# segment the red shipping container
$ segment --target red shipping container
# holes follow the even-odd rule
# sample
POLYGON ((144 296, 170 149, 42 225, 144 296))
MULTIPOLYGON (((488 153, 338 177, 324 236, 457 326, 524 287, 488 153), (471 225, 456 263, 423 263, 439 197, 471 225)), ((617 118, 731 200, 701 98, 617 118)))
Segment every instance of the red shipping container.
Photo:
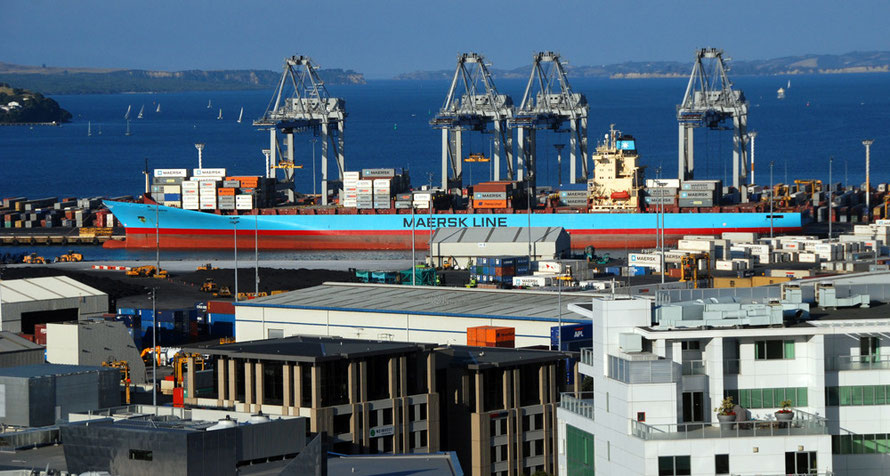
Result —
POLYGON ((34 329, 34 340, 37 344, 46 346, 47 333, 46 330, 46 324, 35 324, 34 329))
POLYGON ((173 407, 180 408, 184 407, 184 387, 177 387, 173 389, 173 407))
POLYGON ((235 307, 233 302, 217 301, 208 301, 207 306, 207 312, 213 314, 224 314, 235 315, 235 307))

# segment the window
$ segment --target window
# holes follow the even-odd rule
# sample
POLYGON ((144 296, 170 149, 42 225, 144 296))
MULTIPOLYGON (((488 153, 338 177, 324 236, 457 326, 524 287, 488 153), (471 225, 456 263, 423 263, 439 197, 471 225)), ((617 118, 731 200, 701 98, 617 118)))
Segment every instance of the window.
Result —
POLYGON ((801 407, 808 405, 808 401, 807 388, 802 387, 796 388, 775 388, 726 390, 724 396, 728 397, 732 397, 734 402, 745 408, 751 409, 768 408, 780 408, 782 400, 792 400, 792 406, 801 407))
POLYGON ((659 456, 658 458, 659 476, 668 476, 691 475, 691 469, 690 456, 659 456))
POLYGON ((276 329, 271 328, 267 329, 267 338, 271 339, 276 338, 282 338, 284 337, 284 333, 283 329, 276 329))
POLYGON ((129 452, 129 460, 152 461, 153 457, 152 451, 144 450, 130 449, 129 452))
POLYGON ((645 412, 637 412, 637 421, 640 422, 645 422, 646 420, 645 416, 645 412))
POLYGON ((730 474, 729 465, 729 454, 715 454, 715 474, 730 474))
POLYGON ((698 341, 682 341, 681 344, 681 350, 700 350, 700 342, 698 341))
POLYGON ((866 385, 864 386, 854 386, 826 387, 826 404, 829 406, 860 406, 883 405, 890 404, 890 385, 866 385))
POLYGON ((815 474, 817 469, 816 452, 785 452, 786 469, 785 474, 815 474))
POLYGON ((795 359, 794 340, 766 340, 764 341, 755 341, 755 360, 761 360, 795 359))
POLYGON ((880 358, 879 338, 875 337, 860 337, 860 361, 864 363, 879 362, 880 358))

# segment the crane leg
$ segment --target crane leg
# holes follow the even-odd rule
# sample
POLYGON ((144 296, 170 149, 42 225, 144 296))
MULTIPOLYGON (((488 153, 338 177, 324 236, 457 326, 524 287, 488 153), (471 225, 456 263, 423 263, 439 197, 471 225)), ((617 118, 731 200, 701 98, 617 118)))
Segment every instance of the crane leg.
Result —
POLYGON ((321 169, 322 179, 321 183, 322 205, 329 205, 328 190, 328 144, 329 140, 328 125, 324 122, 321 126, 321 169))

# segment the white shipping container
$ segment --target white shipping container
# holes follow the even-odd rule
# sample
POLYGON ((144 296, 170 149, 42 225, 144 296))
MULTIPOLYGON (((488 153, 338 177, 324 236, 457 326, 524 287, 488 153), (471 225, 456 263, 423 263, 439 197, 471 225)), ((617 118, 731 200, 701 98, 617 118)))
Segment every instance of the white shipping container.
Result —
POLYGON ((358 171, 346 171, 342 174, 344 175, 344 180, 359 180, 360 178, 360 172, 358 171))
POLYGON ((415 193, 413 196, 414 201, 431 201, 432 197, 433 196, 429 193, 415 193))
POLYGON ((799 262, 804 263, 815 263, 819 261, 815 253, 801 252, 803 253, 799 253, 797 257, 799 262))
POLYGON ((216 209, 215 203, 206 203, 202 202, 199 207, 202 210, 212 210, 216 209))
POLYGON ((390 187, 391 183, 391 179, 374 179, 373 181, 373 185, 375 188, 382 187, 390 187))
POLYGON ((182 206, 183 209, 192 210, 198 210, 200 205, 196 202, 187 202, 183 201, 182 206))
POLYGON ((553 278, 550 276, 514 276, 513 279, 513 287, 539 287, 550 286, 552 282, 553 278))
POLYGON ((673 188, 677 189, 680 188, 680 179, 646 179, 646 187, 649 188, 661 187, 668 188, 673 188))
POLYGON ((226 176, 226 168, 195 168, 192 172, 193 177, 203 177, 207 176, 222 177, 226 176))
POLYGON ((165 194, 180 194, 181 192, 181 187, 178 185, 163 185, 163 190, 165 194))
POLYGON ((702 251, 707 252, 713 254, 715 248, 715 244, 711 241, 697 240, 679 240, 678 245, 678 250, 702 251))
POLYGON ((429 209, 430 207, 430 202, 428 201, 418 201, 416 199, 413 203, 414 208, 425 209, 429 209))
POLYGON ((197 190, 199 187, 200 182, 196 181, 186 181, 182 182, 181 186, 183 190, 197 190))
POLYGON ((154 169, 154 177, 188 177, 188 169, 154 169))
POLYGON ((221 181, 225 178, 221 176, 203 176, 199 177, 193 177, 189 180, 197 183, 210 182, 216 182, 221 181))
POLYGON ((723 271, 731 271, 738 270, 738 263, 733 261, 723 260, 715 260, 715 269, 723 271))
POLYGON ((356 183, 358 188, 369 188, 369 189, 373 187, 373 180, 358 180, 356 183))
POLYGON ((731 242, 734 244, 739 243, 754 243, 758 237, 758 233, 748 232, 724 232, 721 236, 722 238, 731 242))
POLYGON ((738 270, 752 269, 754 264, 753 259, 749 258, 744 258, 742 259, 734 259, 730 260, 738 265, 738 270))
POLYGON ((538 261, 538 272, 547 273, 561 273, 563 268, 562 269, 562 264, 556 261, 538 261))
POLYGON ((689 252, 685 251, 675 250, 677 251, 665 251, 665 263, 680 263, 682 260, 682 258, 690 254, 689 252))
POLYGON ((656 254, 630 253, 628 256, 628 266, 638 266, 650 268, 660 271, 661 267, 661 254, 656 254))

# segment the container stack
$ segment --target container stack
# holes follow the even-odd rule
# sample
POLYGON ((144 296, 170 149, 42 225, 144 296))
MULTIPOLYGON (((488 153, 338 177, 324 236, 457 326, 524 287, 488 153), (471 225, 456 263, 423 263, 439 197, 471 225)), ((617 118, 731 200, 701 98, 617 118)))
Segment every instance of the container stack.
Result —
POLYGON ((388 209, 392 207, 392 190, 391 186, 392 178, 387 178, 385 179, 373 179, 373 201, 375 209, 388 209))
POLYGON ((678 207, 682 208, 705 207, 711 207, 719 205, 722 188, 722 183, 718 180, 695 180, 695 181, 683 181, 679 193, 678 207))
POLYGON ((647 195, 645 199, 646 204, 650 206, 673 206, 677 204, 678 188, 674 187, 662 186, 664 187, 651 187, 647 189, 647 195))
POLYGON ((218 182, 214 180, 204 180, 199 182, 199 208, 202 210, 215 210, 217 207, 217 190, 218 182))
POLYGON ((467 346, 493 347, 510 348, 515 347, 515 328, 511 327, 485 326, 467 327, 467 346))
POLYGON ((184 181, 182 184, 182 208, 189 210, 197 210, 200 208, 199 193, 199 182, 193 181, 184 181))
POLYGON ((577 208, 586 208, 588 205, 588 192, 585 190, 561 190, 559 193, 559 202, 560 206, 565 206, 577 208))
POLYGON ((395 206, 396 209, 408 209, 412 208, 414 195, 411 193, 404 193, 396 195, 395 206))
POLYGON ((414 208, 421 209, 429 209, 431 206, 433 195, 431 191, 427 190, 422 190, 420 191, 415 191, 413 194, 413 204, 414 208))
POLYGON ((475 267, 471 267, 471 274, 479 283, 509 284, 513 284, 513 277, 518 276, 523 276, 529 274, 529 260, 527 256, 513 257, 504 256, 502 257, 481 257, 477 258, 475 267))
POLYGON ((358 171, 349 171, 344 173, 344 179, 343 184, 344 188, 343 193, 340 198, 341 205, 345 207, 354 208, 357 206, 357 188, 360 175, 358 171))
POLYGON ((473 208, 484 209, 499 209, 512 208, 513 199, 517 191, 515 182, 507 181, 499 181, 495 182, 485 182, 477 184, 473 186, 473 208))
POLYGON ((159 203, 166 206, 177 207, 182 207, 182 185, 188 175, 187 169, 155 169, 153 173, 153 179, 151 189, 152 198, 159 203))
POLYGON ((356 208, 361 209, 369 209, 373 208, 373 180, 358 180, 356 183, 356 208))

